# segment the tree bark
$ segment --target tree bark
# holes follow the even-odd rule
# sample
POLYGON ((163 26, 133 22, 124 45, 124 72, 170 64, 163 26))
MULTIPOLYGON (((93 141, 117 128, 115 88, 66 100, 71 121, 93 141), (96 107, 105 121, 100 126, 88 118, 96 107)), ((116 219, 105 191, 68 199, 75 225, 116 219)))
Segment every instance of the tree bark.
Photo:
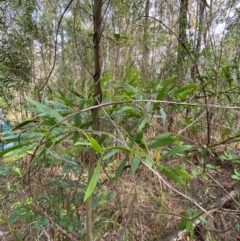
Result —
POLYGON ((178 36, 179 40, 177 53, 177 57, 178 73, 181 77, 183 80, 185 73, 184 68, 186 52, 185 48, 187 47, 187 32, 186 34, 187 26, 187 18, 188 4, 188 0, 182 0, 180 1, 179 20, 179 31, 178 36))
MULTIPOLYGON (((94 47, 94 72, 93 79, 94 89, 94 93, 93 97, 94 99, 95 105, 99 105, 102 101, 102 93, 100 80, 101 74, 102 65, 101 61, 101 47, 102 25, 102 0, 94 0, 93 11, 93 15, 94 35, 93 39, 94 47)), ((87 241, 93 241, 93 236, 92 231, 93 227, 92 216, 92 195, 86 200, 86 210, 87 214, 86 219, 86 223, 87 241)), ((93 177, 96 161, 97 163, 97 158, 96 154, 93 149, 90 154, 90 158, 88 168, 88 185, 93 177)), ((100 130, 99 114, 100 108, 95 108, 92 112, 92 128, 93 132, 100 130)), ((97 138, 97 136, 94 137, 97 138)))
POLYGON ((149 22, 148 15, 149 17, 150 7, 150 0, 148 0, 146 1, 145 10, 145 16, 146 16, 144 20, 144 24, 143 43, 143 77, 145 81, 149 78, 149 73, 150 57, 149 40, 148 32, 149 22))
POLYGON ((194 81, 195 83, 196 73, 196 67, 198 64, 199 57, 201 45, 203 33, 204 15, 206 5, 202 2, 199 2, 199 15, 198 19, 197 34, 197 40, 195 49, 194 54, 194 62, 191 71, 191 77, 194 81))

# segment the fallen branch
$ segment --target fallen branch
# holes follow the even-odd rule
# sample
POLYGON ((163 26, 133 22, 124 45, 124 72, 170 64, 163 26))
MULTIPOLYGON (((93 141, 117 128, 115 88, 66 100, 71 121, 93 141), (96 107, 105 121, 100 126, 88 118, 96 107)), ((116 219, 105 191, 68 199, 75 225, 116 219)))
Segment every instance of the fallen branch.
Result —
MULTIPOLYGON (((208 214, 210 214, 216 211, 216 209, 218 209, 222 208, 228 204, 229 202, 236 201, 237 197, 238 199, 237 191, 234 190, 229 193, 228 192, 225 196, 218 199, 212 204, 207 207, 206 206, 207 213, 203 213, 202 215, 198 216, 192 220, 193 222, 193 226, 195 227, 200 224, 199 216, 200 217, 204 217, 208 214)), ((173 230, 171 234, 166 238, 160 240, 167 241, 179 241, 184 238, 187 234, 187 230, 186 229, 181 231, 176 232, 176 230, 173 230)))

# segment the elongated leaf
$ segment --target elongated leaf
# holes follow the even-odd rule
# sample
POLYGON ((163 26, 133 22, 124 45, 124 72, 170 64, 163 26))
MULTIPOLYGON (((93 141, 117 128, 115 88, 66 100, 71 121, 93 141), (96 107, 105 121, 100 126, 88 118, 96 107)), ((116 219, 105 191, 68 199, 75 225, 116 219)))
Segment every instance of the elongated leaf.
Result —
POLYGON ((140 163, 140 159, 136 157, 132 160, 131 168, 133 176, 134 174, 138 168, 140 163))
POLYGON ((59 101, 49 101, 49 104, 53 105, 55 107, 66 109, 70 109, 69 106, 66 105, 59 101))
POLYGON ((163 155, 162 154, 162 159, 166 158, 167 157, 179 154, 193 147, 190 145, 180 145, 182 146, 177 146, 173 148, 169 151, 163 155))
POLYGON ((25 121, 19 124, 13 128, 13 131, 21 128, 31 123, 36 123, 37 121, 32 120, 29 120, 25 121))
POLYGON ((63 116, 59 114, 56 110, 49 108, 49 107, 38 102, 33 100, 29 100, 29 102, 36 106, 38 110, 42 112, 44 115, 44 116, 57 119, 59 121, 63 119, 63 116))
POLYGON ((118 179, 120 176, 123 170, 127 163, 129 158, 128 159, 128 154, 118 167, 115 173, 114 181, 114 185, 117 183, 118 179))
POLYGON ((99 177, 101 164, 101 160, 99 160, 95 169, 94 173, 90 182, 86 191, 84 198, 84 202, 89 198, 93 191, 98 181, 99 177))
POLYGON ((163 134, 150 139, 152 142, 152 144, 148 147, 151 149, 155 149, 159 147, 163 147, 171 144, 175 142, 176 140, 177 142, 178 136, 171 136, 171 134, 169 133, 165 133, 163 134))
POLYGON ((97 141, 97 140, 92 137, 90 137, 89 140, 92 146, 95 151, 101 154, 103 153, 103 151, 101 147, 97 141))
POLYGON ((17 149, 21 149, 27 145, 27 144, 23 145, 17 145, 7 149, 0 152, 0 157, 2 157, 8 153, 9 153, 19 150, 17 149))
POLYGON ((130 110, 135 110, 130 106, 125 106, 121 108, 118 110, 118 113, 122 113, 127 111, 130 110))
POLYGON ((184 184, 184 182, 180 177, 176 175, 171 171, 165 168, 164 167, 161 171, 164 175, 175 182, 175 183, 184 184))
POLYGON ((150 156, 147 156, 144 162, 145 162, 146 166, 147 166, 151 168, 152 166, 152 160, 150 156))
POLYGON ((76 146, 78 145, 83 146, 92 146, 92 144, 86 141, 82 141, 84 142, 77 142, 73 145, 76 146))
MULTIPOLYGON (((169 78, 170 79, 165 80, 165 82, 163 86, 158 93, 156 100, 163 100, 164 98, 164 96, 166 93, 167 88, 171 82, 175 79, 176 79, 176 76, 173 76, 169 78)), ((155 111, 159 105, 158 103, 154 103, 153 107, 153 111, 155 111)))
POLYGON ((139 122, 138 132, 142 130, 145 126, 147 122, 147 119, 145 115, 142 119, 141 117, 141 120, 139 122))
POLYGON ((181 169, 171 168, 168 169, 173 172, 179 176, 180 176, 186 179, 191 179, 194 177, 187 172, 181 169))
POLYGON ((197 88, 197 85, 195 84, 189 84, 185 86, 176 90, 174 94, 178 94, 186 91, 192 91, 192 90, 197 88))
POLYGON ((140 157, 143 156, 143 153, 136 151, 135 151, 132 149, 128 147, 124 146, 117 146, 115 147, 110 148, 112 149, 123 150, 129 153, 135 154, 136 155, 140 157))
POLYGON ((13 149, 10 148, 3 151, 6 153, 4 155, 5 157, 13 155, 17 155, 15 154, 19 155, 23 154, 30 150, 32 150, 33 147, 29 145, 24 145, 26 146, 21 145, 20 144, 21 148, 17 148, 13 150, 13 149))
POLYGON ((3 141, 8 143, 11 142, 18 142, 20 139, 20 143, 21 142, 32 140, 36 141, 36 140, 41 138, 45 135, 42 133, 38 132, 35 132, 31 133, 24 133, 20 135, 16 135, 6 136, 2 138, 3 141))
POLYGON ((112 149, 123 150, 128 152, 132 152, 132 149, 128 147, 124 146, 116 146, 110 149, 112 149))
POLYGON ((148 140, 150 141, 154 141, 158 139, 164 139, 166 137, 170 137, 171 135, 171 133, 163 133, 165 134, 158 135, 153 137, 148 140))
POLYGON ((41 126, 46 126, 50 127, 54 126, 57 122, 52 119, 47 119, 41 123, 41 126))
POLYGON ((164 108, 160 108, 160 112, 163 123, 163 126, 167 125, 166 124, 166 118, 167 116, 164 110, 162 109, 164 108))
POLYGON ((103 160, 104 160, 108 159, 114 155, 118 152, 119 152, 119 150, 115 150, 117 149, 113 150, 109 152, 105 155, 103 156, 103 160))
POLYGON ((59 127, 54 129, 50 132, 49 137, 49 138, 53 138, 66 133, 66 129, 65 131, 62 127, 59 127))
POLYGON ((65 104, 71 107, 74 106, 76 106, 73 101, 65 97, 65 96, 60 90, 59 92, 60 96, 58 96, 58 99, 62 100, 65 104))

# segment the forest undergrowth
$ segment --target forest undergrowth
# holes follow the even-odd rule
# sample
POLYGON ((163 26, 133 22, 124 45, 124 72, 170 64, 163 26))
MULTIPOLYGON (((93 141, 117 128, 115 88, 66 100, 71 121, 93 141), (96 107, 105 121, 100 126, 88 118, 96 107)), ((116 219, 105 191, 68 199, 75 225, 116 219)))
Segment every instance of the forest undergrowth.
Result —
MULTIPOLYGON (((182 183, 177 183, 163 175, 162 180, 144 165, 140 165, 133 176, 131 162, 122 169, 121 175, 117 181, 114 177, 117 169, 127 154, 122 151, 113 156, 110 163, 102 164, 100 176, 93 195, 93 202, 94 232, 95 240, 118 240, 121 235, 125 234, 128 240, 190 240, 238 240, 240 236, 239 215, 237 196, 222 206, 220 201, 232 191, 238 188, 238 182, 232 178, 233 172, 239 165, 231 161, 225 161, 227 153, 232 153, 238 156, 236 144, 219 145, 207 155, 207 168, 204 174, 202 153, 195 151, 179 156, 174 156, 163 160, 161 164, 165 167, 178 168, 191 174, 193 178, 182 183), (194 200, 207 212, 201 210, 189 199, 185 199, 183 194, 194 200), (166 183, 170 184, 174 189, 170 188, 166 183), (185 233, 182 237, 181 228, 185 233)), ((19 240, 85 240, 85 231, 86 208, 83 200, 87 186, 87 168, 88 154, 70 156, 66 155, 59 155, 59 150, 55 149, 50 158, 46 158, 29 172, 31 154, 26 154, 21 158, 14 154, 3 158, 1 162, 1 215, 0 236, 2 241, 19 240), (54 157, 59 161, 53 162, 50 159, 54 157)), ((158 128, 150 129, 147 135, 151 137, 153 130, 159 132, 158 128)))

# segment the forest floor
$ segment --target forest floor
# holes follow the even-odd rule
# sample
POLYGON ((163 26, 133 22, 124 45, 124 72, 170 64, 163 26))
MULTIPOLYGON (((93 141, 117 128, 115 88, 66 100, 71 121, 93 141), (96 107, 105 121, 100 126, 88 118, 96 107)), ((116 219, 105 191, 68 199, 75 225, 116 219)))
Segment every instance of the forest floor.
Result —
MULTIPOLYGON (((236 182, 231 178, 233 167, 228 165, 224 165, 216 160, 216 162, 209 171, 207 175, 197 175, 183 186, 172 183, 165 177, 166 181, 183 194, 192 198, 202 207, 207 210, 209 214, 205 214, 198 207, 178 193, 172 190, 149 171, 145 167, 138 171, 133 181, 126 172, 116 187, 122 198, 120 201, 125 210, 122 216, 128 217, 132 200, 134 197, 134 193, 137 193, 137 198, 134 202, 134 206, 132 210, 131 220, 126 231, 131 240, 191 240, 189 232, 178 238, 178 229, 181 219, 185 216, 190 219, 191 215, 196 217, 198 212, 201 222, 194 228, 193 226, 192 240, 200 241, 211 240, 229 241, 240 240, 240 214, 238 202, 235 203, 230 199, 223 208, 220 201, 233 190, 236 182)), ((200 167, 189 163, 187 164, 178 159, 165 164, 173 166, 185 166, 186 170, 197 171, 200 167)), ((109 232, 103 240, 117 240, 119 229, 114 232, 109 232)), ((114 208, 118 208, 117 199, 114 208)))
MULTIPOLYGON (((116 185, 113 185, 113 179, 108 180, 104 171, 100 177, 99 184, 101 194, 112 194, 111 200, 102 198, 100 202, 94 211, 94 232, 95 240, 110 241, 118 240, 120 235, 125 233, 127 238, 122 240, 136 241, 141 240, 165 241, 170 240, 192 240, 199 241, 204 240, 228 241, 240 240, 240 217, 239 204, 236 197, 222 206, 220 204, 222 199, 227 196, 230 192, 238 187, 237 183, 231 177, 234 167, 232 164, 225 163, 218 158, 211 160, 210 168, 207 169, 207 175, 202 174, 200 165, 179 159, 169 160, 163 164, 177 167, 181 166, 190 173, 194 174, 194 179, 186 181, 185 185, 175 184, 163 176, 164 180, 178 190, 178 194, 163 182, 146 167, 142 166, 138 169, 133 178, 129 169, 124 170, 116 185), (179 231, 179 222, 183 223, 197 216, 195 219, 196 226, 187 224, 187 232, 182 235, 179 231), (193 199, 208 212, 202 211, 190 200, 184 197, 184 194, 193 199)), ((46 234, 34 234, 29 227, 31 226, 34 220, 28 223, 21 219, 12 225, 6 219, 11 215, 15 206, 26 201, 32 191, 29 187, 20 183, 18 178, 14 174, 5 176, 0 175, 1 197, 0 241, 33 240, 62 241, 60 240, 79 240, 79 236, 73 232, 69 239, 64 239, 60 236, 49 234, 52 232, 60 232, 55 228, 51 229, 45 229, 46 234)), ((54 180, 54 175, 60 174, 54 173, 51 175, 45 175, 40 182, 36 179, 32 188, 42 190, 43 196, 48 194, 44 190, 49 179, 54 180)), ((83 202, 78 205, 78 211, 84 219, 85 216, 85 206, 83 202)), ((37 207, 32 205, 32 211, 35 212, 37 207)), ((46 214, 48 210, 44 213, 53 219, 52 215, 46 214)), ((85 240, 84 234, 80 240, 85 240)), ((105 171, 111 170, 107 166, 105 171)))

